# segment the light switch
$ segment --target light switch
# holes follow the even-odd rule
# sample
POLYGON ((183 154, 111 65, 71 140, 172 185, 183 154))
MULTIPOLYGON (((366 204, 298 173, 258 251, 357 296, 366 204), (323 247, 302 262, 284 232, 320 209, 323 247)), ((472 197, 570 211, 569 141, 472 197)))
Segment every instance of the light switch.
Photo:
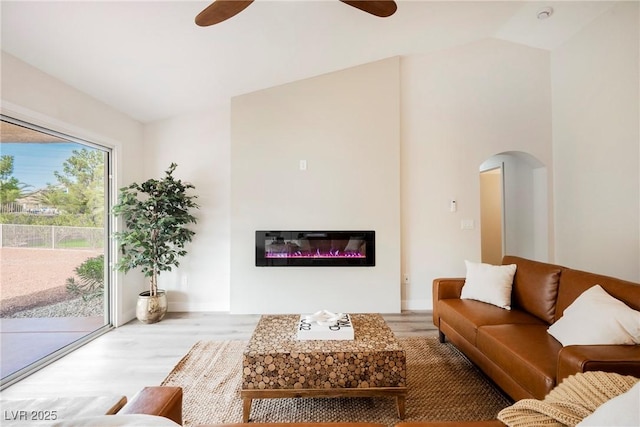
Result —
POLYGON ((470 219, 464 219, 466 220, 461 220, 461 229, 464 230, 469 230, 474 229, 474 221, 470 219))
POLYGON ((299 169, 302 171, 306 171, 307 169, 307 161, 305 160, 300 160, 299 163, 299 169))

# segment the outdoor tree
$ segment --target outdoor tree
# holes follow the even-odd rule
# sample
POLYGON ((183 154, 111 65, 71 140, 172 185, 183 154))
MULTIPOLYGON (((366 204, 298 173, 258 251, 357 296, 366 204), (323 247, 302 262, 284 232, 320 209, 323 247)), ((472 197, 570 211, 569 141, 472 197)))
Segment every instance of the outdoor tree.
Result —
POLYGON ((13 203, 21 196, 28 185, 20 182, 17 178, 13 177, 14 165, 13 167, 14 160, 14 156, 2 155, 0 158, 0 204, 6 204, 13 203))
POLYGON ((91 223, 97 226, 102 226, 104 210, 104 155, 100 150, 81 149, 72 151, 72 156, 63 163, 63 170, 53 172, 58 182, 55 186, 49 184, 43 195, 43 199, 52 203, 60 210, 66 213, 85 216, 91 219, 91 223))

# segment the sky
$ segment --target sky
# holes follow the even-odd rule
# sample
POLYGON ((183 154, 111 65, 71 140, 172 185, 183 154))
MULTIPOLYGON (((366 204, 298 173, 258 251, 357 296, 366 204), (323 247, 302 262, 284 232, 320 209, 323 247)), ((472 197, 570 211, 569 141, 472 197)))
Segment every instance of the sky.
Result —
POLYGON ((56 184, 57 180, 54 175, 54 171, 62 172, 63 164, 72 154, 72 150, 79 150, 86 147, 80 144, 67 142, 63 143, 20 143, 2 142, 0 145, 0 156, 9 155, 14 157, 14 170, 12 176, 18 179, 22 183, 32 185, 25 191, 33 191, 47 187, 47 183, 56 184))

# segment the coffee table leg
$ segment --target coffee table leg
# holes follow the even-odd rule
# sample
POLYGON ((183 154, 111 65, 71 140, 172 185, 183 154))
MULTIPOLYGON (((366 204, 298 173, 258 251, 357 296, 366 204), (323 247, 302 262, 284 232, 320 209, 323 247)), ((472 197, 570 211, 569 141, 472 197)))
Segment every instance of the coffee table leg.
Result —
POLYGON ((243 399, 243 422, 245 423, 249 422, 251 407, 252 402, 252 398, 246 397, 244 398, 243 399))
POLYGON ((396 399, 398 415, 398 416, 402 421, 405 417, 405 413, 406 409, 405 408, 406 396, 397 396, 396 399))

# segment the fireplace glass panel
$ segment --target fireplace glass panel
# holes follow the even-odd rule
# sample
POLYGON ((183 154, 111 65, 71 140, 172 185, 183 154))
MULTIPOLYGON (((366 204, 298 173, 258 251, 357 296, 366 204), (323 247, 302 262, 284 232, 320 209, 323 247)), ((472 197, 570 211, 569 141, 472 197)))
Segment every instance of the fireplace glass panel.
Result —
POLYGON ((256 231, 256 266, 375 266, 375 231, 256 231))

